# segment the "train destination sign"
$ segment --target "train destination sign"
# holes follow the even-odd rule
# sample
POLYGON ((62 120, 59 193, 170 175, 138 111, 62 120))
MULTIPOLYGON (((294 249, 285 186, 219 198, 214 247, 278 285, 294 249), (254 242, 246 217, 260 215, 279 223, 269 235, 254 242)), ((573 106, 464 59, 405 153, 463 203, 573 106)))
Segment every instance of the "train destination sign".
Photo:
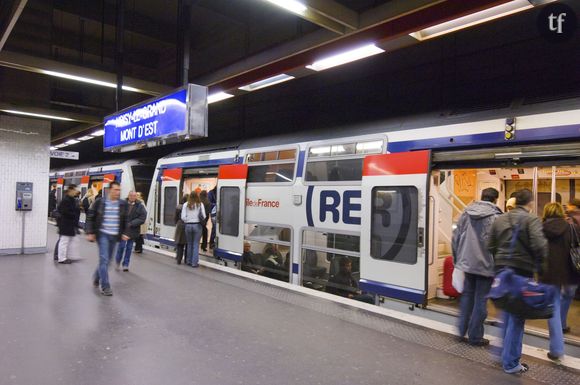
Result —
POLYGON ((207 87, 191 84, 168 94, 133 106, 106 117, 104 123, 104 133, 103 146, 105 151, 128 151, 207 136, 207 87))

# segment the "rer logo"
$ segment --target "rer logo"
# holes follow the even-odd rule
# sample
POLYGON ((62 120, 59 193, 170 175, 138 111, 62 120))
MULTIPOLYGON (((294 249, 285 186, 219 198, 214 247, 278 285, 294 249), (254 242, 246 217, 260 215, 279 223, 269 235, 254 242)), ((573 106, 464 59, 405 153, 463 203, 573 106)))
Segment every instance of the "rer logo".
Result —
POLYGON ((572 8, 564 4, 558 3, 546 5, 539 14, 537 22, 540 33, 548 40, 554 42, 563 42, 568 40, 573 37, 577 28, 578 21, 575 13, 572 8))
POLYGON ((346 190, 342 191, 321 189, 315 192, 314 186, 309 186, 307 195, 306 206, 307 221, 309 226, 328 224, 332 223, 336 224, 341 223, 349 225, 361 225, 361 220, 360 216, 361 212, 361 190, 346 190))

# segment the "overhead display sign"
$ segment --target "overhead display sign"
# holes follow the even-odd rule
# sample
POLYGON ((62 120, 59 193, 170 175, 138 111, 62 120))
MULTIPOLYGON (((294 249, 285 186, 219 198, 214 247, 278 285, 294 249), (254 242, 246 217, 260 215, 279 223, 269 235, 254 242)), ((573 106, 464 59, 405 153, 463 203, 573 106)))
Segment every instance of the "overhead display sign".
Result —
POLYGON ((51 150, 50 153, 50 158, 57 158, 61 159, 78 160, 79 158, 79 152, 66 151, 56 150, 51 150))
POLYGON ((190 84, 187 87, 181 88, 166 95, 138 104, 106 117, 104 123, 104 129, 103 146, 105 151, 128 151, 207 136, 207 87, 190 84))

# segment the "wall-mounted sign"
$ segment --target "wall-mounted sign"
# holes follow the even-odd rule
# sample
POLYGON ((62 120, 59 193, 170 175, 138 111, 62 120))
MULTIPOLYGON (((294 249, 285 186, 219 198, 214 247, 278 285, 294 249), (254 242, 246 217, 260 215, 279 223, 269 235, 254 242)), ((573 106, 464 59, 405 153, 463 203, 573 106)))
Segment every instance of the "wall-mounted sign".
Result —
POLYGON ((79 158, 79 152, 66 151, 56 150, 50 150, 50 158, 57 158, 61 159, 78 160, 79 158))
POLYGON ((166 95, 149 100, 116 113, 105 118, 103 146, 105 151, 128 151, 196 138, 207 136, 207 87, 190 84, 186 87, 181 88, 166 95))

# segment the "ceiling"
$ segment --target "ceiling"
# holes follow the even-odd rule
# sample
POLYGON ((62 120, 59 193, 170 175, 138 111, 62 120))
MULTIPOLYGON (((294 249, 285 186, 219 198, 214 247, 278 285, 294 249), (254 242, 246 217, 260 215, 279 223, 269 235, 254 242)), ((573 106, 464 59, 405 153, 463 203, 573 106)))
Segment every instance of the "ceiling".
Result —
MULTIPOLYGON (((210 133, 237 124, 242 136, 251 129, 240 126, 258 123, 266 112, 261 101, 265 95, 279 95, 282 89, 288 94, 275 113, 285 117, 293 114, 291 97, 317 91, 313 87, 340 88, 362 75, 349 70, 316 73, 303 68, 316 58, 338 50, 372 41, 389 52, 402 52, 389 58, 371 59, 376 65, 364 69, 387 78, 396 70, 410 78, 437 77, 427 66, 427 72, 421 63, 436 61, 442 72, 456 71, 460 65, 449 60, 458 54, 448 44, 457 44, 460 35, 477 39, 470 42, 459 40, 462 49, 483 53, 493 49, 500 50, 503 42, 494 33, 480 34, 474 30, 451 37, 420 42, 409 36, 411 32, 509 1, 493 0, 301 0, 314 10, 308 17, 300 17, 263 0, 3 0, 0 4, 0 33, 8 38, 0 49, 0 109, 19 110, 68 117, 74 121, 52 121, 53 144, 94 131, 106 115, 188 82, 210 86, 210 92, 225 90, 237 96, 231 100, 210 105, 210 133), (140 92, 125 91, 117 95, 116 89, 46 75, 42 70, 60 71, 115 83, 121 74, 125 85, 137 88, 140 92), (237 87, 283 72, 290 73, 299 78, 282 86, 247 95, 237 87), (118 55, 121 47, 117 31, 122 31, 122 55, 118 55), (409 69, 423 67, 423 74, 409 69), (125 12, 116 12, 121 4, 125 12), (122 23, 123 28, 116 28, 117 23, 122 23), (238 118, 244 113, 244 123, 238 118)), ((519 20, 511 32, 504 21, 499 32, 504 37, 515 35, 519 44, 538 38, 535 28, 526 28, 522 21, 532 16, 518 15, 510 16, 510 20, 519 20)), ((316 121, 333 121, 336 117, 325 116, 334 112, 321 109, 316 112, 316 121)), ((488 66, 502 67, 496 52, 488 62, 488 66)), ((83 143, 69 148, 98 148, 95 144, 83 143)), ((369 88, 374 81, 366 76, 361 82, 369 88)), ((532 56, 541 56, 532 46, 531 51, 520 48, 532 56)), ((453 72, 450 79, 469 75, 453 72)), ((301 106, 305 113, 312 113, 310 106, 301 106)), ((489 68, 485 68, 477 73, 482 77, 489 68)), ((349 94, 342 87, 343 99, 349 94)))

